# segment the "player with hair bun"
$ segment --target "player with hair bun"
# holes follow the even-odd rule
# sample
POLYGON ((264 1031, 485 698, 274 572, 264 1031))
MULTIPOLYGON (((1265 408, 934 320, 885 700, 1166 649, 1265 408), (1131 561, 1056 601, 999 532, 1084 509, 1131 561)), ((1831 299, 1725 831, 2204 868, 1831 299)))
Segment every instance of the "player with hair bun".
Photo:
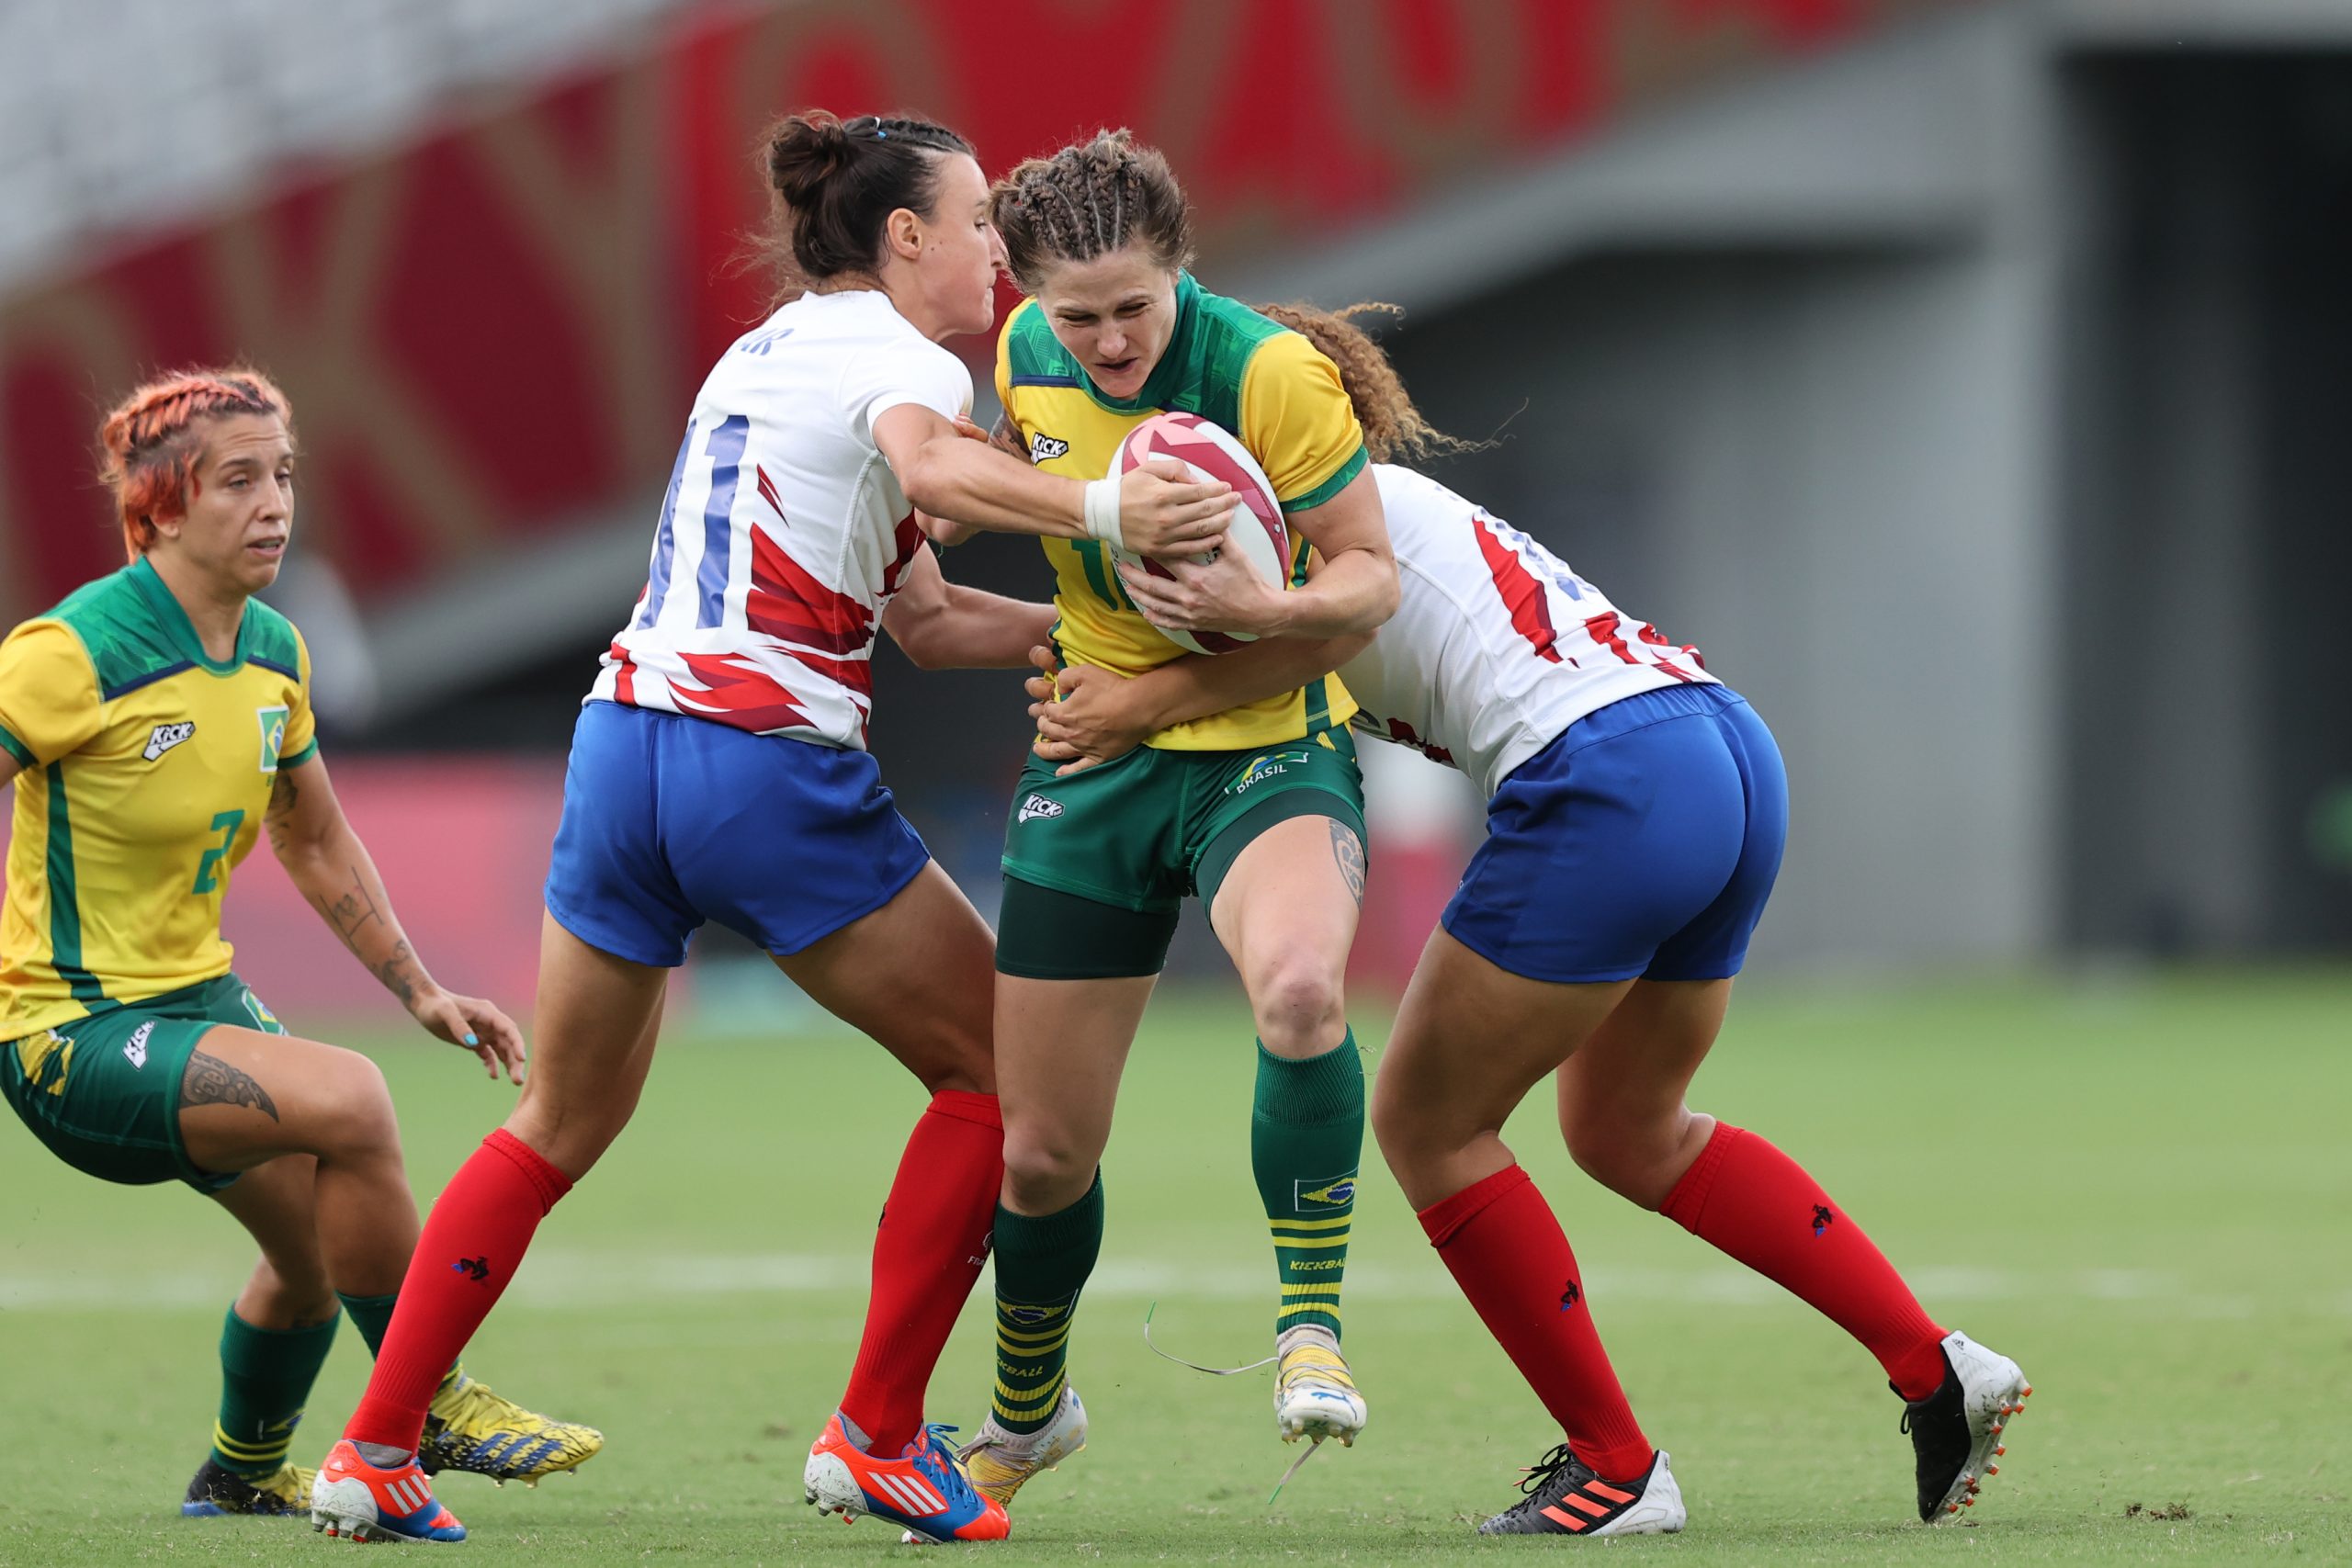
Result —
MULTIPOLYGON (((866 1323, 847 1391, 808 1456, 807 1500, 850 1518, 873 1512, 930 1540, 1001 1539, 1007 1522, 922 1417, 927 1381, 985 1257, 1002 1157, 990 1035, 991 933, 897 810, 865 744, 876 634, 886 629, 919 667, 1016 668, 1050 626, 1051 610, 946 584, 924 535, 952 539, 971 525, 1082 534, 1084 487, 1035 472, 974 437, 968 371, 939 341, 989 328, 1002 253, 971 146, 947 127, 911 117, 841 118, 818 110, 778 121, 763 148, 789 297, 722 355, 697 394, 654 529, 645 591, 610 646, 577 724, 545 898, 534 1069, 514 1113, 461 1168, 432 1208, 383 1356, 314 1493, 314 1521, 340 1532, 431 1537, 412 1460, 432 1372, 468 1341, 513 1277, 540 1221, 599 1158, 631 1117, 655 1049, 665 987, 698 925, 715 919, 758 942, 803 991, 889 1051, 933 1096, 907 1145, 877 1231, 866 1323)), ((1104 499, 1147 547, 1196 552, 1222 528, 1229 492, 1139 469, 1104 499)))
MULTIPOLYGON (((1685 648, 1627 615, 1536 541, 1431 480, 1386 460, 1459 446, 1422 421, 1385 355, 1347 315, 1290 306, 1260 309, 1316 341, 1341 369, 1371 448, 1404 585, 1398 613, 1373 639, 1272 642, 1216 660, 1189 657, 1127 682, 1080 666, 1032 679, 1040 756, 1082 772, 1193 714, 1218 711, 1334 666, 1362 705, 1357 726, 1465 771, 1489 797, 1488 833, 1413 975, 1385 1051, 1372 1114, 1384 1153, 1442 1258, 1566 1437, 1530 1473, 1523 1500, 1480 1526, 1486 1533, 1632 1534, 1679 1530, 1687 1516, 1674 1473, 1634 1419, 1596 1331, 1577 1260, 1554 1213, 1498 1136, 1508 1116, 1544 1077, 1555 1076, 1561 1130, 1577 1165, 1614 1192, 1669 1218, 1792 1292, 1848 1330, 1878 1359, 1905 1406, 1921 1518, 1942 1519, 1973 1504, 2007 1421, 2030 1391, 2015 1363, 1936 1324, 1851 1217, 1765 1138, 1687 1108, 1687 1088, 1713 1043, 1781 858, 1788 797, 1781 757, 1765 724, 1685 648)), ((1201 603, 1246 602, 1255 587, 1222 563, 1174 569, 1201 603)))
MULTIPOLYGON (((1006 1131, 1004 1196, 995 1216, 999 1365, 990 1415, 966 1455, 981 1487, 1002 1499, 1084 1442, 1085 1413, 1065 1373, 1069 1335, 1080 1292, 1099 1256, 1105 1202, 1099 1174, 1122 1070, 1187 896, 1196 895, 1245 985, 1258 1032, 1251 1162, 1275 1250, 1276 1424, 1283 1438, 1353 1442, 1368 1414, 1340 1347, 1341 1289, 1365 1113, 1363 1067, 1345 1014, 1343 971, 1358 918, 1364 855, 1361 781, 1346 724, 1355 706, 1341 682, 1317 671, 1290 685, 1161 729, 1117 766, 1067 779, 1033 759, 1019 782, 1006 829, 995 1038, 1006 1131)), ((1049 538, 1060 652, 1074 662, 1136 676, 1182 653, 1165 632, 1329 637, 1374 627, 1393 611, 1398 588, 1360 429, 1336 367, 1305 337, 1202 288, 1192 274, 1191 208, 1163 156, 1120 130, 1023 163, 997 185, 992 207, 1023 302, 1001 334, 997 377, 1008 436, 1043 472, 1092 481, 1098 491, 1132 431, 1162 412, 1195 415, 1233 435, 1263 469, 1295 548, 1284 584, 1254 578, 1256 595, 1223 617, 1197 616, 1174 584, 1111 552, 1137 547, 1116 517, 1096 517, 1091 538, 1049 538), (1312 584, 1304 580, 1310 548, 1324 561, 1312 584)))
MULTIPOLYGON (((345 1309, 373 1351, 379 1345, 418 1227, 390 1097, 378 1067, 356 1053, 291 1035, 232 971, 220 919, 231 876, 265 829, 287 874, 348 948, 426 1030, 521 1081, 523 1043, 496 1006, 438 987, 405 938, 368 852, 341 812, 313 737, 308 651, 292 624, 252 596, 275 581, 292 530, 294 445, 288 400, 258 371, 233 367, 186 371, 141 386, 106 417, 101 477, 113 494, 130 563, 17 627, 0 646, 0 780, 16 783, 0 944, 0 1094, 40 1142, 78 1171, 126 1185, 181 1181, 213 1198, 253 1235, 262 1256, 227 1314, 220 1345, 224 1386, 210 1451, 186 1492, 184 1515, 298 1514, 308 1508, 313 1473, 288 1461, 291 1436, 345 1309)), ((425 1465, 532 1479, 581 1464, 602 1446, 599 1433, 533 1415, 469 1379, 451 1358, 430 1379, 420 1447, 425 1465)))

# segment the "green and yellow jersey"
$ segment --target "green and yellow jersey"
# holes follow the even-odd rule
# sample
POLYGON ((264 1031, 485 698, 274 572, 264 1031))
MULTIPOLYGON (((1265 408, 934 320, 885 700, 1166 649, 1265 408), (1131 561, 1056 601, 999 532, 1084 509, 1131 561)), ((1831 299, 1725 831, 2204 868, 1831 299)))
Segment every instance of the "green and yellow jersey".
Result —
MULTIPOLYGON (((1337 368, 1306 338, 1228 299, 1207 292, 1187 272, 1178 279, 1176 327, 1168 347, 1136 398, 1118 400, 1103 395, 1057 341, 1035 299, 1015 308, 1000 339, 996 390, 1036 467, 1086 481, 1103 478, 1127 432, 1156 412, 1179 410, 1211 421, 1236 435, 1263 467, 1286 515, 1308 511, 1335 496, 1362 471, 1367 460, 1363 434, 1337 368)), ((1184 652, 1150 625, 1128 599, 1101 541, 1046 538, 1043 544, 1056 575, 1057 638, 1065 660, 1136 676, 1184 652)), ((1346 723, 1357 707, 1336 676, 1326 676, 1305 688, 1172 728, 1149 738, 1148 746, 1179 750, 1232 750, 1306 738, 1346 723)), ((1294 535, 1293 587, 1305 581, 1308 546, 1294 535)))
POLYGON ((277 773, 316 754, 307 652, 292 623, 259 602, 248 602, 232 660, 209 660, 184 610, 143 558, 15 629, 0 646, 0 745, 18 764, 5 907, 0 907, 0 1042, 226 975, 232 951, 220 936, 220 910, 232 872, 256 842, 277 773))

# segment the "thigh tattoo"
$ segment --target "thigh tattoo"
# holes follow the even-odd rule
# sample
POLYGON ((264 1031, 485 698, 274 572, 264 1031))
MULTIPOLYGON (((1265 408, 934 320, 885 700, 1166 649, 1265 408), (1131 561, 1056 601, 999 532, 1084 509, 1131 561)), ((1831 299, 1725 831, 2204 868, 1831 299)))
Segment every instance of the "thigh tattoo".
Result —
POLYGON ((233 1066, 198 1051, 191 1055, 181 1086, 179 1104, 182 1109, 209 1104, 220 1104, 251 1107, 277 1121, 279 1115, 270 1096, 252 1076, 233 1066))
POLYGON ((1329 822, 1333 852, 1340 873, 1357 907, 1361 908, 1364 896, 1366 863, 1365 852, 1361 840, 1350 827, 1335 819, 1329 822))

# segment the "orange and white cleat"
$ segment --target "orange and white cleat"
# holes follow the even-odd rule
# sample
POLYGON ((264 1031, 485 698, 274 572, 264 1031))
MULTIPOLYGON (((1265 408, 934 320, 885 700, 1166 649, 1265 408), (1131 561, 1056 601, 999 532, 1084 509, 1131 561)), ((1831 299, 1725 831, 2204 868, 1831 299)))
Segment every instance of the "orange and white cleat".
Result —
POLYGON ((311 1509, 313 1529, 329 1536, 360 1541, 455 1542, 466 1540, 466 1529, 437 1499, 413 1457, 397 1467, 385 1468, 369 1463, 349 1439, 336 1442, 311 1486, 311 1509))
POLYGON ((868 1453, 851 1439, 837 1411, 812 1449, 804 1472, 804 1498, 823 1515, 840 1515, 846 1524, 869 1514, 901 1527, 910 1536, 928 1543, 1005 1540, 1010 1532, 1009 1517, 1001 1503, 979 1493, 944 1436, 955 1428, 932 1425, 898 1458, 884 1460, 868 1453))
POLYGON ((1917 1469, 1917 1505, 1922 1521, 1933 1524, 1973 1506, 1984 1478, 1999 1472, 1992 1459, 2007 1452, 2000 1437, 2032 1391, 2018 1364, 1954 1332, 1941 1341, 1948 1371, 1940 1387, 1927 1399, 1906 1403, 1901 1427, 1914 1442, 1917 1469))

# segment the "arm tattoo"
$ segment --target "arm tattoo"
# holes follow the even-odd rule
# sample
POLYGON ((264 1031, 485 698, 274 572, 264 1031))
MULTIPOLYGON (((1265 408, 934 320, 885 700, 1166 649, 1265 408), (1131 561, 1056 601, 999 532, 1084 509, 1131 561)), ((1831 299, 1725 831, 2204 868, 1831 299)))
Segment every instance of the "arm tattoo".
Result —
POLYGON ((179 1101, 180 1108, 214 1104, 251 1107, 277 1121, 280 1119, 271 1097, 254 1077, 237 1067, 198 1050, 192 1054, 183 1077, 179 1101))
POLYGON ((353 890, 330 904, 322 895, 316 901, 322 913, 345 945, 356 951, 356 934, 359 928, 369 920, 381 921, 381 916, 371 896, 367 890, 357 870, 352 870, 353 890))
POLYGON ((368 965, 370 972, 405 1006, 412 1002, 418 983, 412 947, 404 937, 398 941, 392 952, 381 963, 368 965))
POLYGON ((282 772, 277 774, 265 817, 265 822, 274 851, 283 853, 287 847, 287 834, 291 825, 292 814, 300 794, 299 788, 288 774, 282 772))
POLYGON ((1329 826, 1332 848, 1340 871, 1358 908, 1362 908, 1364 893, 1366 867, 1365 854, 1361 840, 1352 829, 1337 820, 1331 820, 1329 826))

